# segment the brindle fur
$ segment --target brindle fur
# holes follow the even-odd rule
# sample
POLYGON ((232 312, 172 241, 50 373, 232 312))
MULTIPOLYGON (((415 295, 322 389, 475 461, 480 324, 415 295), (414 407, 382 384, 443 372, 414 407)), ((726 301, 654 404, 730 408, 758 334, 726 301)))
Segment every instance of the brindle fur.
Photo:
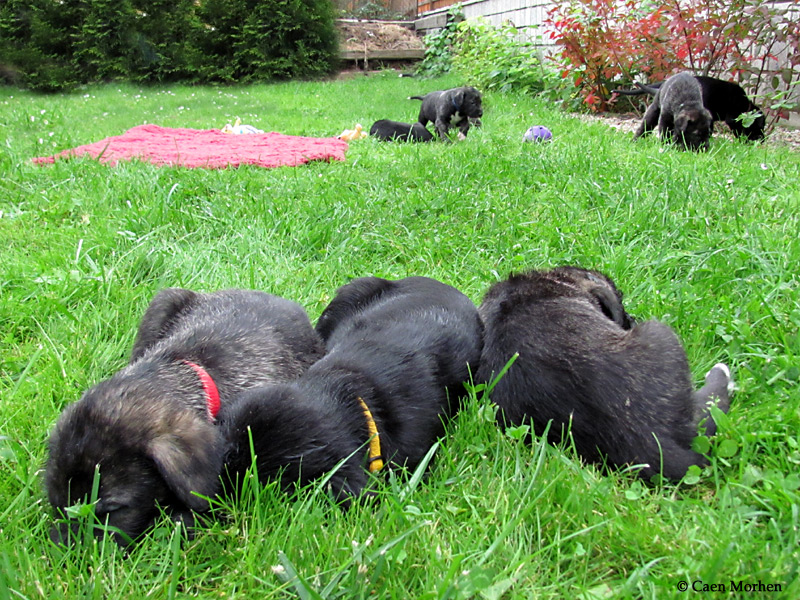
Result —
MULTIPOLYGON (((743 89, 736 83, 708 76, 695 75, 696 79, 701 86, 703 105, 710 113, 714 122, 721 121, 725 122, 735 136, 752 141, 764 140, 765 132, 766 118, 762 110, 750 100, 743 89), (753 112, 757 113, 755 120, 749 126, 745 126, 738 118, 743 114, 753 112)), ((646 94, 655 95, 663 82, 646 85, 638 84, 636 90, 613 90, 614 93, 625 95, 639 95, 646 94)))
MULTIPOLYGON (((222 463, 223 439, 207 414, 205 390, 196 372, 183 361, 195 362, 208 372, 218 388, 223 407, 249 387, 297 378, 323 353, 323 344, 301 306, 293 302, 258 291, 228 290, 207 294, 181 289, 166 289, 155 295, 141 322, 128 366, 87 391, 82 398, 65 409, 51 434, 45 480, 48 497, 58 517, 63 517, 67 506, 89 501, 96 468, 99 472, 99 487, 94 512, 99 520, 113 528, 117 541, 124 545, 150 528, 162 509, 191 527, 194 513, 209 509, 205 497, 217 492, 222 463)), ((64 521, 51 532, 55 541, 65 541, 79 524, 64 521)))
POLYGON ((703 106, 702 89, 692 73, 684 72, 668 78, 656 93, 641 122, 634 136, 635 139, 655 129, 656 125, 662 138, 686 149, 695 150, 704 150, 708 148, 713 124, 711 113, 703 106))
POLYGON ((622 295, 611 280, 600 272, 573 267, 562 267, 549 271, 532 271, 495 284, 486 294, 479 309, 485 325, 485 341, 476 382, 491 382, 516 352, 520 354, 490 393, 493 401, 499 406, 498 421, 502 427, 529 423, 538 436, 547 432, 550 443, 559 444, 571 438, 578 454, 586 461, 616 468, 639 464, 641 477, 647 480, 658 473, 669 479, 680 479, 691 465, 705 465, 706 458, 690 448, 701 424, 708 436, 716 431, 707 406, 713 400, 723 412, 728 408, 729 370, 722 364, 711 369, 701 390, 693 392, 687 356, 677 336, 667 325, 653 320, 636 324, 622 306, 622 295))

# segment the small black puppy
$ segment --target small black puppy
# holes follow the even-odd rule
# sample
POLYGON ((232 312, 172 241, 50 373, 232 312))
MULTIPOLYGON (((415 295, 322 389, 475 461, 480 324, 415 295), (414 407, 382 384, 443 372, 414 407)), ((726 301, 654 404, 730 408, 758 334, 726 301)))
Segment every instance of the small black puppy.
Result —
POLYGON ((245 392, 236 403, 220 412, 220 422, 229 444, 226 460, 229 487, 235 490, 255 458, 259 479, 279 478, 284 490, 314 480, 331 471, 341 461, 345 461, 328 481, 335 498, 346 501, 359 495, 368 483, 368 475, 388 462, 414 469, 444 430, 444 422, 458 410, 464 383, 479 363, 482 340, 482 325, 474 302, 453 287, 428 278, 412 277, 395 281, 366 276, 341 287, 315 327, 325 340, 328 353, 299 379, 284 385, 273 385, 245 392))
POLYGON ((651 320, 636 325, 622 306, 622 296, 612 281, 600 272, 573 267, 562 267, 547 271, 534 271, 497 283, 488 290, 479 309, 485 325, 485 339, 477 381, 488 382, 499 373, 515 353, 520 354, 489 395, 499 407, 498 420, 501 427, 530 423, 539 436, 551 421, 547 439, 556 445, 571 436, 578 454, 586 461, 614 467, 642 465, 639 475, 648 481, 656 473, 673 480, 680 479, 691 465, 705 465, 705 457, 690 449, 701 422, 706 435, 713 435, 717 427, 710 418, 708 404, 714 400, 722 411, 727 411, 730 374, 726 365, 718 364, 707 374, 705 387, 693 393, 687 356, 677 336, 667 325, 651 320))
POLYGON ((433 135, 420 123, 409 124, 390 120, 383 119, 375 122, 370 129, 369 135, 377 138, 382 141, 402 141, 427 142, 433 140, 433 135))
POLYGON ((449 141, 447 134, 451 126, 459 126, 459 139, 465 139, 472 122, 478 123, 482 115, 482 96, 476 88, 468 86, 441 91, 435 91, 422 96, 411 96, 410 99, 422 100, 418 121, 424 127, 429 122, 433 122, 439 138, 444 141, 449 141))
MULTIPOLYGON (((89 500, 96 468, 100 474, 95 516, 118 531, 114 537, 122 546, 145 531, 159 514, 159 507, 192 527, 192 512, 208 510, 208 502, 194 493, 210 496, 217 492, 222 463, 223 443, 215 422, 217 413, 248 387, 293 379, 301 375, 325 350, 302 307, 291 301, 257 291, 229 290, 206 294, 183 289, 164 289, 154 297, 141 322, 128 366, 93 387, 62 413, 51 435, 45 482, 50 502, 58 517, 65 516, 65 507, 89 500)), ((80 525, 66 522, 52 530, 53 541, 65 541, 80 525)))
POLYGON ((688 72, 684 72, 669 77, 657 91, 652 102, 645 112, 642 121, 635 134, 634 139, 652 131, 657 126, 663 139, 670 141, 686 149, 697 150, 704 150, 708 148, 713 125, 712 115, 703 105, 702 90, 694 75, 688 72))
MULTIPOLYGON (((762 110, 748 98, 744 90, 736 83, 708 76, 702 76, 696 75, 695 77, 701 87, 703 102, 704 107, 710 112, 714 121, 722 121, 726 123, 735 136, 745 138, 751 141, 756 141, 764 139, 765 133, 766 118, 762 110), (746 126, 738 119, 742 114, 754 111, 759 113, 751 125, 746 126)), ((637 84, 638 90, 612 90, 615 93, 626 95, 656 94, 664 82, 660 82, 648 85, 637 84)))

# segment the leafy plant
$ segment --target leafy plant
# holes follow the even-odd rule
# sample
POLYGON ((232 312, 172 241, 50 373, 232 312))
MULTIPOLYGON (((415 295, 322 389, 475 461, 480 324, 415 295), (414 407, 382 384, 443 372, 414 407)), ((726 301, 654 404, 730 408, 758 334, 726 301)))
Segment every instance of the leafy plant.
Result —
POLYGON ((515 26, 508 21, 498 28, 481 19, 463 21, 457 25, 453 48, 452 63, 456 70, 483 90, 538 92, 544 89, 544 76, 540 51, 532 41, 520 35, 515 26))
POLYGON ((571 78, 588 108, 594 111, 608 111, 612 88, 642 76, 647 79, 662 79, 664 74, 679 66, 680 61, 668 42, 669 33, 663 21, 660 8, 648 3, 644 4, 631 0, 619 4, 614 0, 572 0, 565 4, 556 6, 549 11, 544 24, 551 29, 550 36, 559 48, 563 66, 562 77, 571 78))
POLYGON ((451 5, 447 13, 447 21, 445 26, 436 32, 426 35, 424 39, 425 49, 425 54, 417 69, 417 73, 422 76, 431 77, 440 76, 450 72, 452 66, 453 46, 459 22, 465 19, 461 4, 451 5))
POLYGON ((800 76, 796 67, 800 62, 800 24, 785 6, 763 3, 757 0, 667 0, 638 4, 629 0, 619 3, 612 0, 572 0, 551 9, 545 23, 552 29, 551 37, 559 48, 564 77, 572 79, 586 106, 593 110, 608 110, 611 88, 628 85, 641 78, 656 82, 679 70, 688 69, 696 73, 737 80, 763 103, 771 116, 771 123, 800 107, 789 92, 800 76))

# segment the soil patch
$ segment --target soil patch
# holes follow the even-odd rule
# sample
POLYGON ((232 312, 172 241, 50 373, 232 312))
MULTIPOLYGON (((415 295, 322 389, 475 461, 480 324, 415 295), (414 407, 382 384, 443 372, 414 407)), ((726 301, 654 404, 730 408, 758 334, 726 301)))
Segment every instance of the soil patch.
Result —
POLYGON ((417 36, 414 30, 402 25, 398 22, 374 21, 337 20, 340 38, 340 46, 343 50, 356 51, 424 49, 422 39, 417 36))

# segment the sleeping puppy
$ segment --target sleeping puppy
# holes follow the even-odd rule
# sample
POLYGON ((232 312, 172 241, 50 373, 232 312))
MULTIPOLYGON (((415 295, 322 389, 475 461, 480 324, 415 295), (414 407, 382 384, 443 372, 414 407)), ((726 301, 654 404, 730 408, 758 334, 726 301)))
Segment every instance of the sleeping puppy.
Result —
POLYGON ((707 374, 705 387, 693 392, 687 357, 679 339, 669 327, 655 320, 636 324, 623 308, 622 296, 612 281, 599 272, 573 267, 562 267, 549 271, 534 271, 497 283, 488 290, 479 309, 485 325, 485 342, 476 381, 488 382, 499 373, 515 353, 520 354, 490 393, 491 398, 499 407, 498 420, 501 427, 529 423, 538 436, 544 433, 549 422, 548 441, 556 445, 571 437, 578 454, 588 462, 614 467, 640 466, 639 474, 645 481, 658 474, 673 480, 681 479, 691 465, 706 465, 706 458, 690 449, 700 427, 706 435, 713 435, 716 427, 709 415, 709 404, 714 401, 722 411, 727 411, 730 373, 726 365, 718 364, 707 374))
POLYGON ((377 138, 382 141, 402 141, 427 142, 433 140, 433 135, 420 123, 411 124, 383 119, 375 122, 370 129, 369 135, 377 138))
POLYGON ((451 126, 457 126, 459 130, 459 140, 465 138, 472 122, 479 123, 482 116, 482 97, 478 90, 470 86, 466 86, 442 91, 435 91, 422 96, 413 96, 409 98, 422 100, 418 121, 424 127, 429 122, 433 122, 439 138, 444 141, 449 141, 447 133, 451 126))
MULTIPOLYGON (((66 516, 65 508, 78 503, 89 502, 96 468, 100 476, 94 513, 98 520, 114 528, 116 540, 124 546, 151 526, 162 508, 190 527, 193 523, 192 511, 207 511, 208 502, 195 494, 210 496, 217 491, 222 464, 222 440, 215 422, 220 405, 224 407, 247 388, 297 378, 323 354, 324 346, 302 307, 291 301, 257 291, 227 290, 208 294, 182 289, 166 289, 155 295, 141 322, 128 366, 90 389, 62 413, 51 435, 45 480, 48 497, 58 517, 66 516)), ((50 533, 55 542, 63 542, 80 524, 64 522, 50 533)))
MULTIPOLYGON (((694 75, 700 85, 704 106, 711 114, 713 121, 722 121, 726 123, 735 136, 745 138, 751 141, 756 141, 764 139, 766 118, 762 110, 748 98, 744 90, 738 84, 708 76, 694 75), (746 126, 738 119, 743 113, 757 112, 758 114, 752 124, 746 126)), ((656 94, 663 82, 648 85, 637 84, 638 90, 613 90, 614 93, 626 95, 656 94)))
POLYGON ((688 72, 683 72, 670 77, 657 91, 652 102, 645 112, 642 121, 635 134, 634 139, 652 131, 657 125, 662 138, 689 150, 704 150, 708 148, 713 124, 711 113, 703 106, 702 90, 694 75, 688 72))
POLYGON ((249 390, 230 409, 223 408, 219 417, 229 446, 226 455, 227 485, 235 491, 254 459, 260 481, 277 478, 285 491, 319 478, 341 464, 328 482, 335 499, 347 502, 361 494, 369 482, 368 472, 378 472, 383 465, 393 464, 415 469, 444 429, 444 423, 457 412, 464 385, 479 362, 482 339, 482 325, 473 301, 453 287, 428 278, 412 277, 395 281, 366 276, 341 287, 320 318, 316 328, 326 342, 327 354, 295 382, 249 390))

